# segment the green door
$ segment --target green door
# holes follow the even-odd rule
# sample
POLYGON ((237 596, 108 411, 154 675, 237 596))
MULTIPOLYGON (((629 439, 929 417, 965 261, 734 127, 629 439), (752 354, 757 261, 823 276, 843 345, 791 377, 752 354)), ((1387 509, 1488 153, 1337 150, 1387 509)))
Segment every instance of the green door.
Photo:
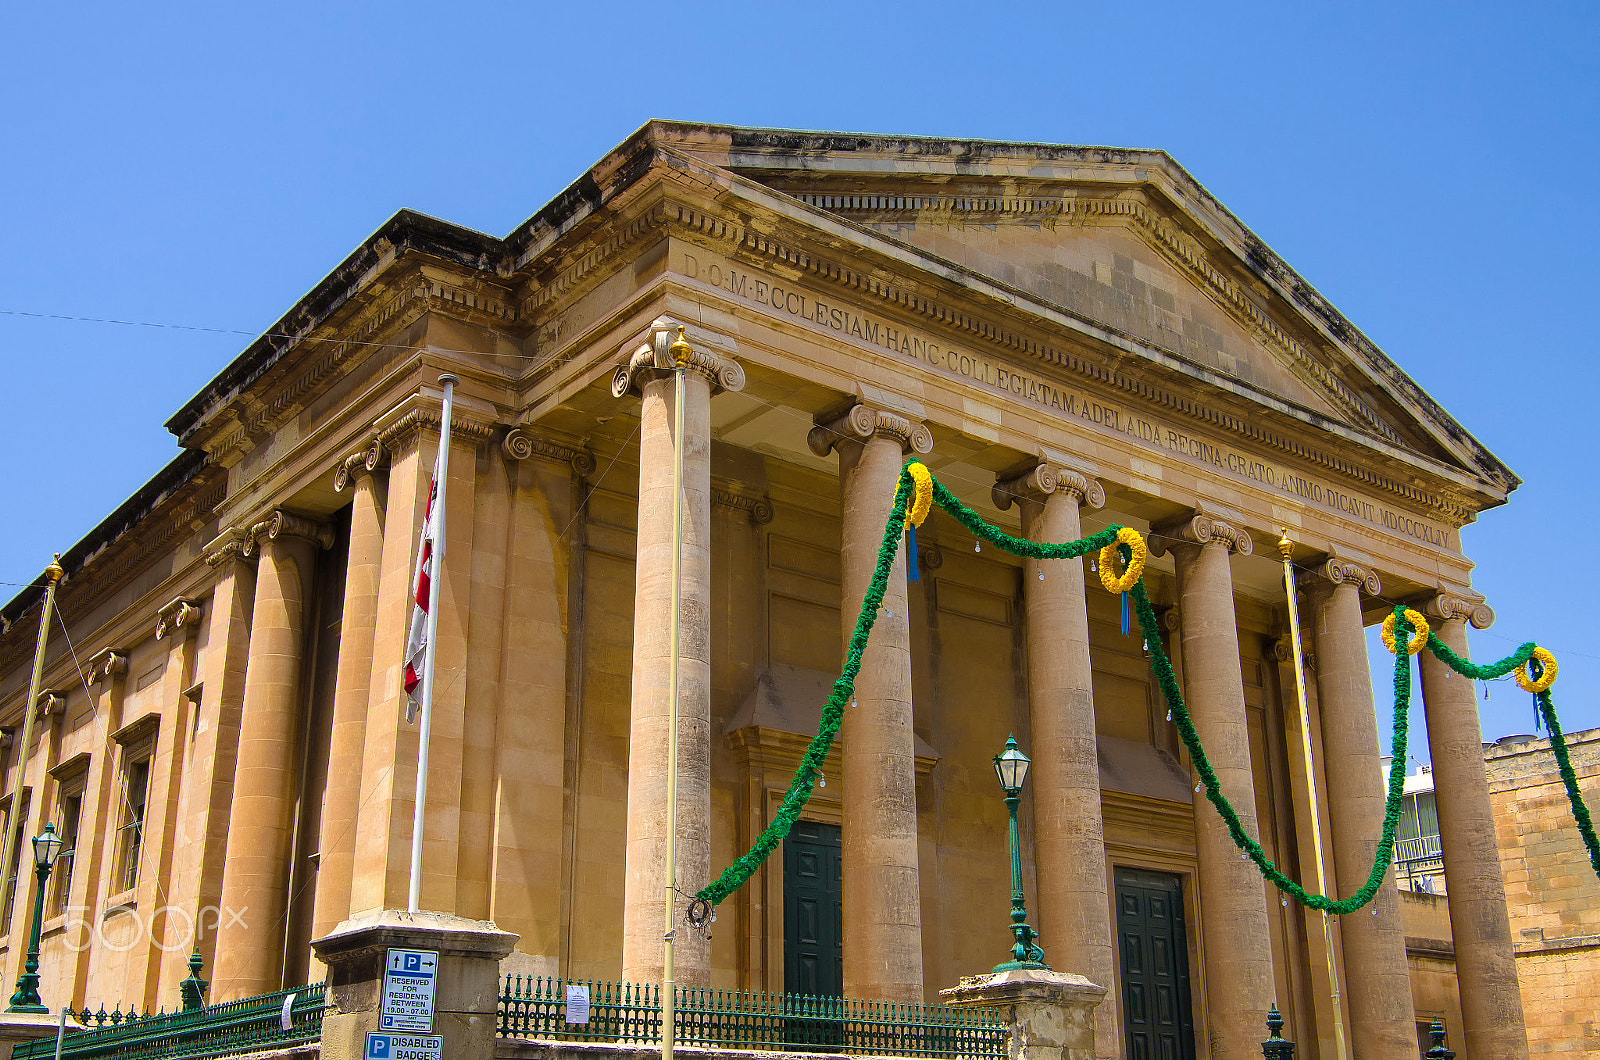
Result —
POLYGON ((1118 867, 1115 871, 1117 933, 1121 962, 1121 989, 1127 1060, 1194 1060, 1193 1029, 1187 966, 1187 944, 1180 879, 1177 875, 1118 867))
POLYGON ((784 843, 784 914, 785 992, 792 994, 842 996, 842 909, 841 842, 839 826, 806 821, 796 821, 784 843))

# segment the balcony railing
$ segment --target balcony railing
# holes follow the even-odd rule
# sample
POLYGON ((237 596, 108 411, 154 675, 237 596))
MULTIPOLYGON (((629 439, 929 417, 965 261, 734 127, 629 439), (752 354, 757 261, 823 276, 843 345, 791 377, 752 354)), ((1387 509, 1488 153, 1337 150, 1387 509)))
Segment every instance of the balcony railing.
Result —
MULTIPOLYGON (((835 997, 733 991, 677 987, 676 1043, 717 1048, 822 1051, 888 1056, 947 1058, 1005 1058, 1009 1030, 993 1010, 873 1002, 835 997)), ((507 976, 499 1005, 499 1035, 509 1037, 651 1045, 661 1041, 660 989, 656 985, 586 981, 589 999, 588 1023, 566 1023, 568 980, 543 977, 507 976)))
POLYGON ((1439 858, 1441 854, 1440 835, 1428 835, 1410 839, 1401 839, 1396 841, 1395 856, 1397 862, 1404 863, 1439 858))

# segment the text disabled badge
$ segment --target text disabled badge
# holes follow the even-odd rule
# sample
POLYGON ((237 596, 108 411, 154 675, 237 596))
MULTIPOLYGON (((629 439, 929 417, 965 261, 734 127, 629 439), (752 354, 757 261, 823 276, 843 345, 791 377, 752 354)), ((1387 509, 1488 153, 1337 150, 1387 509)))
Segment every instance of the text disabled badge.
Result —
POLYGON ((430 1032, 433 1028, 436 974, 438 969, 438 952, 429 950, 387 949, 379 1024, 382 1031, 430 1032))
POLYGON ((366 1036, 366 1047, 363 1060, 442 1060, 442 1035, 411 1035, 368 1032, 366 1036))

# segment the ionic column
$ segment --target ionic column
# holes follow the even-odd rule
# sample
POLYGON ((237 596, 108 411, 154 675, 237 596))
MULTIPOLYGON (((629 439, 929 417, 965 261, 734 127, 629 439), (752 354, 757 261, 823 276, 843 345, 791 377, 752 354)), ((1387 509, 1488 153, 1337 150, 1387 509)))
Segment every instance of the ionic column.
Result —
MULTIPOLYGON (((1335 874, 1340 897, 1354 893, 1367 879, 1381 834, 1386 797, 1360 596, 1363 587, 1370 596, 1381 592, 1381 581, 1371 570, 1332 554, 1310 583, 1325 775, 1339 779, 1328 790, 1335 874)), ((1391 869, 1372 904, 1375 914, 1365 909, 1341 919, 1348 1011, 1354 1054, 1375 1060, 1411 1060, 1417 1049, 1408 961, 1398 895, 1391 869)))
MULTIPOLYGON (((1223 791, 1233 805, 1247 834, 1260 841, 1230 565, 1230 552, 1250 555, 1253 549, 1247 532, 1200 513, 1152 529, 1152 546, 1172 552, 1177 575, 1186 703, 1223 791)), ((1208 800, 1197 795, 1194 801, 1209 1055, 1215 1060, 1243 1060, 1258 1055, 1257 1040, 1275 993, 1264 884, 1255 865, 1243 858, 1222 820, 1208 800)))
POLYGON ((316 549, 330 547, 333 533, 325 526, 280 510, 251 529, 243 550, 260 552, 240 726, 238 753, 221 896, 222 907, 239 911, 239 919, 224 919, 218 938, 212 995, 217 1000, 227 1000, 277 989, 281 979, 295 775, 298 768, 297 744, 305 618, 311 594, 316 549))
POLYGON ((335 492, 352 491, 351 518, 329 747, 329 760, 321 815, 319 855, 314 902, 312 938, 322 938, 351 914, 351 888, 367 713, 370 696, 374 636, 383 553, 384 487, 376 473, 386 454, 375 438, 367 447, 350 454, 340 465, 334 481, 335 492))
MULTIPOLYGON (((1457 974, 1463 1017, 1465 1054, 1476 1060, 1524 1060, 1529 1052, 1481 740, 1481 732, 1472 682, 1454 672, 1425 649, 1419 655, 1457 974)), ((1467 658, 1466 621, 1483 630, 1493 624, 1493 611, 1483 604, 1440 592, 1424 606, 1437 638, 1460 656, 1467 658)))
MULTIPOLYGON (((1109 990, 1095 1013, 1097 1056, 1120 1057, 1122 1039, 1113 986, 1114 956, 1106 877, 1087 607, 1082 562, 1049 563, 1042 580, 1028 572, 1024 577, 1031 738, 1034 838, 1038 885, 1037 916, 1045 959, 1057 970, 1081 975, 1109 990)), ((1099 482, 1063 467, 1042 462, 1023 476, 998 482, 991 493, 996 506, 1004 511, 1015 500, 1021 512, 1023 535, 1036 542, 1070 542, 1081 537, 1080 505, 1104 506, 1104 491, 1099 482)))
MULTIPOLYGON (((920 909, 912 694, 904 548, 897 551, 883 600, 856 682, 856 703, 846 711, 841 730, 842 758, 843 989, 846 996, 898 1002, 921 1002, 924 997, 920 909)), ((859 403, 842 416, 812 428, 807 443, 821 457, 838 450, 841 496, 842 642, 848 644, 872 578, 906 451, 927 453, 933 444, 926 425, 859 403)))
MULTIPOLYGON (((742 390, 745 375, 739 365, 700 346, 691 349, 683 372, 673 370, 675 331, 659 321, 649 340, 615 376, 612 390, 617 398, 636 392, 641 397, 640 460, 623 931, 623 979, 638 982, 660 981, 663 969, 663 893, 666 885, 667 803, 672 618, 673 516, 676 385, 684 385, 683 481, 676 803, 676 880, 683 891, 692 892, 709 879, 710 755, 710 403, 713 390, 742 390)), ((709 946, 696 932, 684 930, 675 935, 675 980, 701 987, 709 983, 709 946)))

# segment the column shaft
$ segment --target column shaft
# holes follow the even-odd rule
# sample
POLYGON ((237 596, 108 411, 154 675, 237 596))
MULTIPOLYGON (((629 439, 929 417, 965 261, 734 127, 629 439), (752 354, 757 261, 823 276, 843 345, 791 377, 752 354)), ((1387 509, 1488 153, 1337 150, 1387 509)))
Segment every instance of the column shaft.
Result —
MULTIPOLYGON (((905 557, 901 548, 888 575, 887 590, 857 678, 855 706, 848 709, 841 728, 843 801, 842 853, 844 953, 843 979, 845 996, 920 1004, 924 999, 912 697, 905 557)), ((849 642, 874 571, 902 465, 901 439, 880 430, 863 440, 839 443, 842 522, 842 644, 849 642)))
POLYGON ((323 801, 312 935, 316 939, 328 934, 351 913, 351 886, 356 843, 356 818, 360 800, 361 770, 373 659, 373 643, 383 551, 383 504, 381 483, 363 469, 354 475, 350 530, 329 748, 329 765, 323 801))
MULTIPOLYGON (((1080 975, 1108 991, 1095 1012, 1096 1056, 1121 1057, 1122 1039, 1114 979, 1114 955, 1106 873, 1084 568, 1081 561, 1045 562, 1043 580, 1024 570, 1031 741, 1034 842, 1038 884, 1037 919, 1046 961, 1058 971, 1080 975)), ((1023 498, 1020 503, 1024 536, 1038 542, 1063 542, 1081 538, 1080 500, 1087 494, 1104 494, 1077 475, 1082 489, 1054 481, 1063 474, 1045 464, 1027 477, 1051 486, 1048 492, 1028 490, 1022 481, 1004 484, 1023 498)))
MULTIPOLYGON (((1529 1052, 1483 754, 1480 728, 1472 682, 1454 673, 1427 650, 1419 653, 1450 915, 1464 1025, 1464 1054, 1476 1060, 1525 1060, 1529 1052)), ((1446 605, 1444 619, 1434 620, 1438 638, 1464 659, 1467 655, 1465 615, 1446 605)))
MULTIPOLYGON (((1341 563, 1338 573, 1342 580, 1317 595, 1313 611, 1325 773, 1339 780, 1328 789, 1336 882, 1341 896, 1353 893, 1368 877, 1381 833, 1386 794, 1359 595, 1363 570, 1341 563)), ((1375 1060, 1411 1060, 1417 1050, 1408 961, 1398 895, 1391 869, 1370 910, 1364 909, 1341 920, 1349 1021, 1354 1054, 1375 1060)))
POLYGON ((212 994, 214 1000, 228 1000, 278 989, 281 977, 295 777, 298 769, 297 746, 305 617, 311 593, 314 558, 313 543, 297 536, 281 535, 261 541, 231 815, 222 888, 222 906, 238 911, 240 918, 223 920, 218 940, 212 994))
MULTIPOLYGON (((1202 516, 1156 533, 1187 536, 1191 542, 1172 548, 1176 563, 1187 705, 1223 792, 1233 804, 1248 835, 1260 839, 1230 566, 1230 543, 1248 554, 1248 536, 1202 516)), ((1209 801, 1197 794, 1194 811, 1199 870, 1207 1033, 1212 1060, 1244 1060, 1258 1056, 1260 1033, 1275 991, 1264 885, 1256 867, 1242 857, 1225 824, 1209 801)))
MULTIPOLYGON (((623 979, 639 982, 660 981, 663 972, 664 888, 666 883, 667 795, 671 644, 675 389, 681 377, 685 390, 677 778, 676 878, 681 889, 690 893, 709 879, 710 495, 710 380, 695 369, 642 380, 639 494, 623 932, 623 979)), ((709 947, 693 930, 679 930, 674 944, 675 979, 688 986, 709 983, 709 947)))

